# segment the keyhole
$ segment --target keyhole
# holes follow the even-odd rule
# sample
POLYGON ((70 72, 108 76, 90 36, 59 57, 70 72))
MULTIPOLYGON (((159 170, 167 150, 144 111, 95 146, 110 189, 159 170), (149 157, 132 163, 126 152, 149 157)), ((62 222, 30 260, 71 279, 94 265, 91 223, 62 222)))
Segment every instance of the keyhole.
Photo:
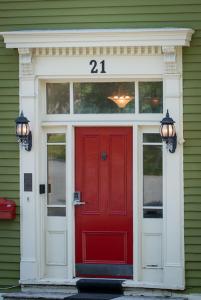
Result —
POLYGON ((104 150, 101 154, 101 159, 105 161, 107 158, 107 154, 104 150))

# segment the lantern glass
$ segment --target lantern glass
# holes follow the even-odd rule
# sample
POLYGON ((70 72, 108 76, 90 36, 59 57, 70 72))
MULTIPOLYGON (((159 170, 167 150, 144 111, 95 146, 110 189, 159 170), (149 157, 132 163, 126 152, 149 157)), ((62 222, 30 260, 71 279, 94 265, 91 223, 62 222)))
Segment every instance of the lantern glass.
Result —
POLYGON ((175 128, 173 124, 162 124, 161 126, 160 133, 163 138, 165 138, 174 137, 176 133, 175 128))
POLYGON ((22 123, 18 123, 20 124, 17 124, 16 129, 16 135, 20 137, 27 137, 30 131, 29 124, 22 123))

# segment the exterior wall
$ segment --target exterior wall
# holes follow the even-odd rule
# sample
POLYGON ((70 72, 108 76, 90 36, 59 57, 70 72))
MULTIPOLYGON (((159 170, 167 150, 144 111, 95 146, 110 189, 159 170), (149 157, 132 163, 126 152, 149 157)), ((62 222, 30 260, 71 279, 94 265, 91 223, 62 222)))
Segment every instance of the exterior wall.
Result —
MULTIPOLYGON (((122 5, 122 0, 102 0, 101 2, 92 0, 74 0, 68 1, 60 0, 56 1, 50 0, 30 0, 26 1, 18 0, 0 1, 0 31, 39 29, 117 28, 187 27, 196 30, 190 48, 183 49, 184 75, 184 137, 186 141, 184 145, 185 207, 185 241, 186 263, 186 283, 188 292, 201 292, 200 282, 201 278, 201 204, 201 190, 200 186, 201 178, 201 141, 200 137, 201 123, 201 46, 201 5, 200 0, 169 0, 167 5, 163 0, 125 0, 122 5)), ((18 199, 18 148, 15 142, 13 121, 18 114, 18 55, 16 51, 0 48, 0 133, 1 137, 0 148, 0 196, 6 196, 14 199, 18 199)), ((8 285, 17 284, 19 276, 18 270, 19 252, 19 218, 18 220, 9 222, 0 221, 0 285, 8 285)))
POLYGON ((19 100, 18 93, 18 62, 17 51, 10 50, 6 50, 1 39, 0 40, 0 197, 4 197, 15 200, 18 206, 17 209, 17 218, 14 220, 0 220, 0 286, 9 286, 18 284, 17 279, 19 276, 19 256, 20 250, 19 243, 20 245, 19 236, 19 188, 19 160, 18 147, 15 136, 13 134, 15 127, 14 119, 18 113, 18 104, 19 100))
POLYGON ((186 266, 186 284, 190 292, 201 292, 201 288, 200 284, 201 276, 201 227, 201 140, 200 136, 201 130, 201 87, 200 83, 201 77, 201 31, 197 31, 192 41, 190 48, 184 50, 183 61, 184 59, 184 134, 184 138, 186 141, 184 145, 184 170, 185 204, 185 244, 186 266))

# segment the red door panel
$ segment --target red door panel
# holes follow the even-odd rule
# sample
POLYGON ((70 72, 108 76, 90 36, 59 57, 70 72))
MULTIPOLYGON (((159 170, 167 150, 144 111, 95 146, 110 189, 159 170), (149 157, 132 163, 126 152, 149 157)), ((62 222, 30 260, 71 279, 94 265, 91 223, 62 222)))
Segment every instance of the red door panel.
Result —
POLYGON ((132 278, 133 253, 132 202, 132 129, 127 127, 105 127, 89 128, 76 128, 75 136, 76 154, 76 175, 75 182, 76 190, 81 192, 82 201, 86 203, 81 206, 76 206, 75 210, 76 218, 76 276, 89 277, 101 277, 132 278))

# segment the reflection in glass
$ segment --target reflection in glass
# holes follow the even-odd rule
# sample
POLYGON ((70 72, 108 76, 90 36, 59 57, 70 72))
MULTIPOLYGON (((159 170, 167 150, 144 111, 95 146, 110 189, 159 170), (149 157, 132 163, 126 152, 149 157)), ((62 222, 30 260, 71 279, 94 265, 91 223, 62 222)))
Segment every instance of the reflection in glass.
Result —
POLYGON ((161 209, 149 209, 145 208, 147 209, 143 209, 143 218, 156 218, 154 219, 159 218, 163 218, 163 210, 161 209))
POLYGON ((143 148, 143 205, 146 206, 162 206, 162 146, 156 145, 144 145, 143 148))
POLYGON ((47 134, 47 142, 50 143, 65 143, 65 134, 55 133, 49 133, 51 134, 47 134))
POLYGON ((140 113, 162 113, 163 111, 163 86, 162 82, 139 82, 139 107, 140 113))
POLYGON ((70 112, 70 108, 69 99, 70 99, 69 92, 69 84, 67 83, 47 83, 46 86, 46 100, 47 110, 47 114, 66 114, 70 112))
POLYGON ((61 216, 66 216, 66 207, 48 207, 48 216, 58 216, 63 217, 61 216))
POLYGON ((114 82, 106 83, 102 82, 100 83, 74 83, 73 87, 74 95, 74 112, 82 114, 99 113, 134 113, 134 102, 135 90, 133 82, 114 82), (116 103, 107 98, 116 95, 127 95, 133 97, 132 101, 131 101, 123 108, 118 107, 116 103))
POLYGON ((143 136, 143 143, 162 143, 162 139, 160 134, 158 133, 144 133, 143 136))
POLYGON ((66 201, 66 168, 65 149, 65 145, 48 145, 48 193, 47 205, 65 205, 66 201))

